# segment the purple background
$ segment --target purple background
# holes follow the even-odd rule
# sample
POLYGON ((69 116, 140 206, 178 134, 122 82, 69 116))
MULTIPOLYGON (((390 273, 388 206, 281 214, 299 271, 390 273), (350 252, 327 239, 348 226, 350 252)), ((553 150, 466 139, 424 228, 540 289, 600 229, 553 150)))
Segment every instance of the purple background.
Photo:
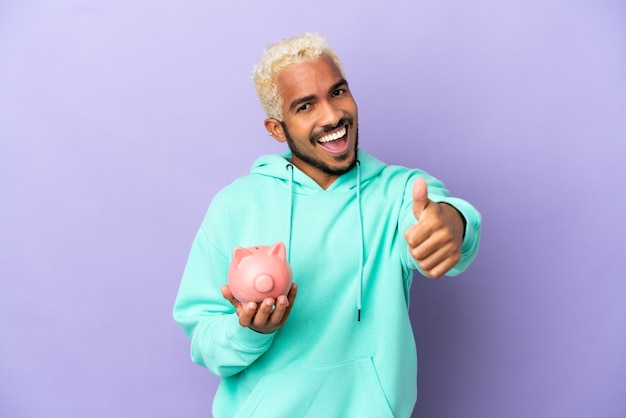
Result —
POLYGON ((434 281, 416 277, 411 304, 420 359, 419 396, 415 417, 626 417, 626 170, 626 6, 622 0, 399 1, 237 2, 126 0, 0 1, 0 417, 207 417, 217 379, 189 361, 189 342, 171 318, 171 309, 193 236, 215 191, 248 170, 256 155, 284 150, 264 133, 262 113, 249 76, 264 47, 278 38, 313 30, 325 34, 342 58, 360 109, 361 146, 388 163, 424 168, 445 182, 454 194, 472 201, 484 216, 483 239, 477 260, 462 277, 434 281))

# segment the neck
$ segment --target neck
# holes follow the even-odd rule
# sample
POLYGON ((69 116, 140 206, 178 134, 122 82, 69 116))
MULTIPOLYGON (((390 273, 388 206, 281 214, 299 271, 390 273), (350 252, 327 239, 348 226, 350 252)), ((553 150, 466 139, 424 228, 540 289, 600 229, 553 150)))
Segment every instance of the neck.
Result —
POLYGON ((292 155, 291 160, 292 164, 309 177, 314 181, 324 190, 328 189, 334 182, 339 176, 338 174, 330 174, 322 170, 303 161, 295 155, 292 155))

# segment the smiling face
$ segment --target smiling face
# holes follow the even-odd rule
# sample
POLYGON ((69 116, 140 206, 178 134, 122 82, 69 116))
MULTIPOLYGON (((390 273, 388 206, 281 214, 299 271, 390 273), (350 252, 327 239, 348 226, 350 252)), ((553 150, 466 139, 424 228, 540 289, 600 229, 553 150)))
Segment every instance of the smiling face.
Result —
POLYGON ((276 79, 279 91, 283 99, 283 122, 272 118, 266 119, 265 126, 272 136, 282 142, 286 141, 292 152, 292 163, 325 189, 340 175, 352 169, 356 163, 358 110, 347 84, 336 65, 329 58, 323 57, 312 61, 290 65, 280 72, 276 79))

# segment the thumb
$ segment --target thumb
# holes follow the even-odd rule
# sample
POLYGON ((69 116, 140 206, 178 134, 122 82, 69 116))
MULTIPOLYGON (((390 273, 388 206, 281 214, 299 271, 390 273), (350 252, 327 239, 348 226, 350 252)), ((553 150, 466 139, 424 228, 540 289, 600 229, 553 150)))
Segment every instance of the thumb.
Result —
POLYGON ((419 221, 426 207, 430 204, 430 200, 428 198, 428 190, 426 181, 422 178, 418 178, 414 183, 413 188, 413 203, 412 208, 415 218, 419 221))

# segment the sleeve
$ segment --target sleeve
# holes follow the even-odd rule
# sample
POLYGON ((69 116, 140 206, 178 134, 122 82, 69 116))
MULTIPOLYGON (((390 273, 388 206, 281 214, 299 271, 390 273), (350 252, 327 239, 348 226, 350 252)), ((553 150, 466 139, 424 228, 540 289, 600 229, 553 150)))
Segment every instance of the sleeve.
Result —
MULTIPOLYGON (((408 177, 405 187, 402 208, 402 218, 400 223, 402 231, 406 231, 415 221, 412 209, 412 196, 413 184, 418 177, 424 178, 427 182, 429 199, 437 203, 446 203, 457 209, 465 219, 466 223, 463 241, 461 251, 461 258, 455 267, 446 273, 446 276, 455 276, 466 270, 476 257, 478 250, 480 241, 481 221, 481 215, 470 203, 462 199, 450 196, 450 193, 442 182, 430 175, 422 171, 416 170, 408 177)), ((410 254, 407 247, 406 254, 408 263, 410 268, 419 270, 423 274, 417 263, 410 254)))
POLYGON ((234 308, 221 294, 221 286, 227 282, 229 257, 212 244, 202 226, 194 239, 173 309, 173 317, 191 340, 191 357, 194 362, 209 369, 213 373, 219 376, 229 376, 239 373, 251 364, 270 347, 275 334, 261 334, 240 325, 234 308))

